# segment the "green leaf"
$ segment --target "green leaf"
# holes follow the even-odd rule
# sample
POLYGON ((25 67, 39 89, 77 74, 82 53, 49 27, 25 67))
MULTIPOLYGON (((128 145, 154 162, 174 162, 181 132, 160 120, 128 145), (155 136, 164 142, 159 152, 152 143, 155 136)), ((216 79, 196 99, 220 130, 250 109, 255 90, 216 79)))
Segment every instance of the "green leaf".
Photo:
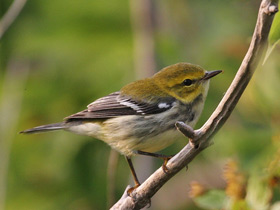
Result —
POLYGON ((211 210, 211 209, 215 210, 220 209, 224 209, 226 205, 227 201, 227 197, 224 191, 220 190, 210 190, 210 191, 206 193, 201 196, 194 198, 194 202, 200 207, 202 208, 211 210))
MULTIPOLYGON (((269 43, 270 45, 274 45, 280 38, 280 14, 279 12, 277 13, 276 14, 274 18, 273 24, 272 24, 269 36, 269 43)), ((278 6, 279 9, 280 5, 280 3, 278 6)))

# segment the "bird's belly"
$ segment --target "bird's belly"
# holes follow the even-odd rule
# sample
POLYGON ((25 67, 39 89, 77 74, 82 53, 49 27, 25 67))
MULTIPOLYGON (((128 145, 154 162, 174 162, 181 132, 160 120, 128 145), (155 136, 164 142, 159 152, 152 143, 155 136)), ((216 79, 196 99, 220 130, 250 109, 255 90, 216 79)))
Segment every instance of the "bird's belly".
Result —
POLYGON ((137 150, 148 152, 155 152, 163 149, 167 147, 176 141, 180 136, 180 132, 176 130, 175 125, 176 119, 170 119, 167 121, 164 116, 162 117, 158 117, 152 116, 148 117, 136 116, 125 116, 120 118, 107 120, 104 127, 104 137, 102 140, 121 153, 127 156, 134 155, 137 150))
POLYGON ((180 132, 175 129, 171 129, 173 130, 169 130, 155 136, 147 139, 140 144, 136 146, 134 150, 139 150, 147 152, 156 152, 161 150, 169 146, 175 142, 180 136, 181 135, 180 132))
POLYGON ((172 144, 177 140, 180 135, 180 132, 175 129, 165 131, 157 135, 149 137, 137 138, 134 136, 124 138, 120 138, 116 137, 116 133, 113 134, 113 137, 105 138, 104 141, 112 147, 124 155, 129 156, 130 156, 134 155, 137 150, 139 150, 147 152, 156 152, 161 150, 167 147, 172 144))
POLYGON ((108 120, 102 127, 100 123, 90 122, 83 123, 71 126, 66 130, 73 132, 77 134, 90 136, 99 139, 103 141, 122 154, 127 156, 131 156, 135 154, 135 151, 139 150, 147 152, 156 152, 165 148, 172 144, 181 136, 180 132, 176 130, 173 121, 172 124, 174 126, 167 127, 159 124, 155 126, 154 122, 145 121, 141 123, 136 123, 132 116, 128 116, 120 118, 108 120))

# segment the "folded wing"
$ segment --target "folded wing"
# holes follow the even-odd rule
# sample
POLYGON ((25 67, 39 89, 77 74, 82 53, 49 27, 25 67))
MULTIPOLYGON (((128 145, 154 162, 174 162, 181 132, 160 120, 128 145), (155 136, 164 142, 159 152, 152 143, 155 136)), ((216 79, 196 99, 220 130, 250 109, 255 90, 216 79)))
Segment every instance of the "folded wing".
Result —
POLYGON ((120 92, 115 92, 99 99, 88 105, 87 109, 77 113, 65 118, 66 121, 72 121, 84 119, 106 119, 120 116, 129 115, 147 115, 160 113, 168 110, 172 108, 175 104, 175 98, 171 97, 161 98, 157 101, 153 102, 137 101, 130 97, 121 95, 120 92))

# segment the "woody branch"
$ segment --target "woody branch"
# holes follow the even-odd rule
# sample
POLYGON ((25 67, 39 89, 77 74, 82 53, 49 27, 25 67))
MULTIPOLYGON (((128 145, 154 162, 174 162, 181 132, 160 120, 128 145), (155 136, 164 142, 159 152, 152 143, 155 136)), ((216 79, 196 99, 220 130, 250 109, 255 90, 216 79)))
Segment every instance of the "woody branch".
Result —
POLYGON ((263 0, 261 3, 255 28, 252 38, 251 43, 246 55, 243 60, 239 69, 226 93, 213 113, 204 125, 200 129, 196 130, 181 122, 177 122, 176 125, 179 131, 181 131, 184 135, 190 139, 189 143, 176 155, 171 159, 169 161, 167 165, 168 169, 168 173, 164 173, 161 167, 157 170, 139 187, 132 192, 131 197, 127 195, 126 190, 122 197, 111 209, 140 209, 149 204, 151 197, 172 177, 191 162, 199 153, 211 144, 210 139, 224 124, 232 112, 240 98, 251 78, 259 63, 262 63, 263 57, 267 47, 268 41, 267 43, 268 36, 275 13, 278 12, 278 0, 263 0))

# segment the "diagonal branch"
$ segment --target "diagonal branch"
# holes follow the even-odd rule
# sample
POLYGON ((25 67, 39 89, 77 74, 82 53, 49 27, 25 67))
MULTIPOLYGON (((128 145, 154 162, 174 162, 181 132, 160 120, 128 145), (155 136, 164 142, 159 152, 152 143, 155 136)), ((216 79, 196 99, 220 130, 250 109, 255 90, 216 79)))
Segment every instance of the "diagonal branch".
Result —
POLYGON ((14 1, 8 10, 5 14, 0 21, 0 39, 2 38, 6 31, 15 20, 18 16, 26 3, 26 0, 14 0, 14 1))
POLYGON ((223 98, 216 109, 204 125, 199 129, 194 131, 188 126, 181 122, 176 123, 177 128, 186 136, 191 140, 177 155, 170 159, 167 165, 168 169, 168 174, 164 173, 162 169, 160 168, 156 171, 139 187, 132 193, 131 197, 126 196, 126 191, 123 196, 111 209, 140 209, 144 207, 149 203, 152 196, 170 179, 178 172, 187 165, 203 150, 211 144, 210 139, 223 125, 226 121, 235 107, 251 78, 259 63, 262 63, 264 53, 267 47, 267 39, 275 13, 278 12, 278 0, 263 0, 261 3, 255 29, 250 46, 244 59, 235 77, 223 98))

